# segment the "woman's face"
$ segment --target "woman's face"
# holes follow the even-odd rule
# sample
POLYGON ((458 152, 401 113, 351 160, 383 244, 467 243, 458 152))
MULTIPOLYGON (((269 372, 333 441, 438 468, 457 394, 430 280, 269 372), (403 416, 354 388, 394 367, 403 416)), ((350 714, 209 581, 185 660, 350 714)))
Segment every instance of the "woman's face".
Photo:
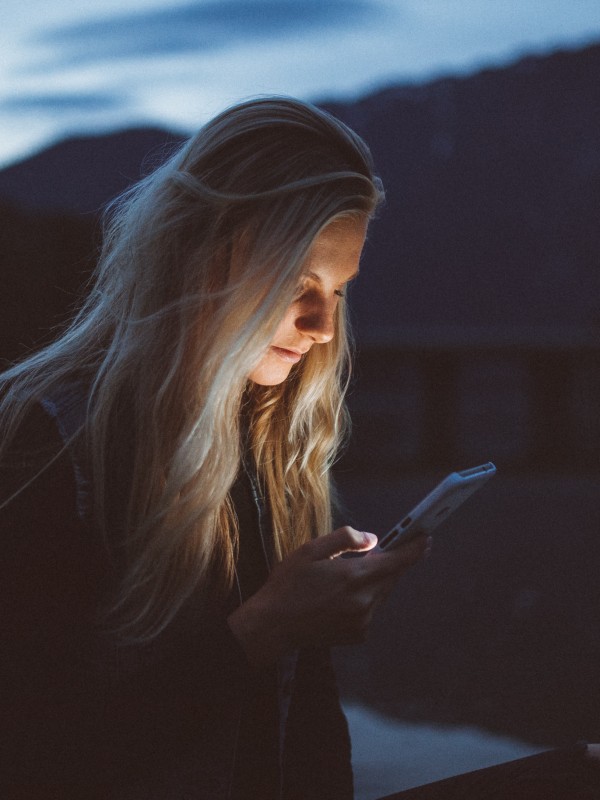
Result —
POLYGON ((332 340, 334 335, 334 313, 340 299, 344 294, 346 285, 358 272, 359 262, 366 235, 367 220, 347 218, 332 222, 315 239, 306 262, 302 280, 295 297, 278 327, 268 350, 248 377, 257 384, 266 386, 280 384, 286 379, 291 369, 312 346, 326 343, 332 340))

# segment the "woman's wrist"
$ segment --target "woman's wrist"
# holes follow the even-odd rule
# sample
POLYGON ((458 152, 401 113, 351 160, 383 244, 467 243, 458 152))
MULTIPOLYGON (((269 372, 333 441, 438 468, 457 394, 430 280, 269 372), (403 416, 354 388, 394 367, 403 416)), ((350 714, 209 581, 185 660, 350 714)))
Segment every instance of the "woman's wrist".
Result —
POLYGON ((267 622, 267 615, 265 609, 261 608, 254 598, 250 598, 228 616, 227 621, 230 629, 244 651, 250 664, 256 667, 266 666, 276 661, 283 651, 277 642, 277 638, 274 634, 274 627, 267 622))

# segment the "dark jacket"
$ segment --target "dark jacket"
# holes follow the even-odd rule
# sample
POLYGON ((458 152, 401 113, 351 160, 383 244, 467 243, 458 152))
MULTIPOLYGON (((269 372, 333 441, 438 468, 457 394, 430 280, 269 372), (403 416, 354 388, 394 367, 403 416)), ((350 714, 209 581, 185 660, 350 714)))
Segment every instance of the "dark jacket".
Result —
MULTIPOLYGON (((271 669, 253 669, 226 623, 228 602, 189 603, 164 633, 146 646, 120 646, 97 625, 98 610, 115 576, 110 554, 85 518, 90 498, 84 461, 74 445, 63 450, 63 444, 82 419, 82 396, 69 390, 46 400, 29 415, 12 448, 9 463, 0 466, 0 503, 31 480, 30 484, 0 511, 0 544, 2 556, 0 682, 0 796, 4 798, 117 798, 121 800, 222 800, 226 798, 272 798, 342 800, 352 798, 349 739, 327 650, 306 650, 271 669), (260 790, 248 785, 255 755, 267 776, 260 790), (50 456, 56 456, 51 466, 35 477, 50 456), (249 746, 251 758, 243 758, 249 746)), ((259 525, 264 509, 258 506, 254 524, 259 525)))

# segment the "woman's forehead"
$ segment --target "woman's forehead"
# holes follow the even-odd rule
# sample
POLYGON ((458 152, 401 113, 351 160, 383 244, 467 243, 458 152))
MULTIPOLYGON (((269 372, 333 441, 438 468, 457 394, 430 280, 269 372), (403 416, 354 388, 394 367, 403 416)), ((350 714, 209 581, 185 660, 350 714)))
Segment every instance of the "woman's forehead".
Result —
MULTIPOLYGON (((311 247, 305 266, 305 274, 312 273, 318 277, 323 268, 335 266, 346 270, 350 269, 352 273, 356 272, 364 244, 368 224, 366 219, 348 217, 336 220, 328 225, 315 239, 311 247)), ((350 274, 347 280, 353 275, 350 274)))

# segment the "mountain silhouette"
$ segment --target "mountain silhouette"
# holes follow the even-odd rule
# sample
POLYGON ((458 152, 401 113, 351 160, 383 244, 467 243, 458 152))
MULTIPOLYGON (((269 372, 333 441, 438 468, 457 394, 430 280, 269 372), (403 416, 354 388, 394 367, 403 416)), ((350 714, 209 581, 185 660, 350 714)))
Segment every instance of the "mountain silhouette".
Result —
POLYGON ((57 143, 37 154, 0 171, 0 199, 24 211, 42 213, 57 213, 69 215, 94 214, 99 212, 106 203, 163 160, 171 149, 183 140, 183 136, 155 128, 137 128, 104 135, 73 137, 57 143))
MULTIPOLYGON (((421 85, 391 87, 353 102, 320 102, 355 129, 368 141, 386 188, 387 203, 372 228, 364 259, 364 267, 351 298, 359 340, 371 344, 419 339, 509 336, 527 340, 546 337, 597 338, 600 325, 600 226, 600 44, 575 51, 560 51, 544 57, 528 57, 504 69, 487 69, 469 77, 449 77, 421 85)), ((59 215, 66 220, 96 215, 106 202, 156 165, 183 139, 181 134, 153 129, 140 129, 64 141, 0 172, 0 200, 16 214, 59 215)), ((12 267, 5 251, 2 269, 5 281, 12 267)), ((43 259, 25 268, 44 272, 43 259)), ((29 236, 43 236, 32 227, 29 236)))
POLYGON ((507 69, 485 70, 469 78, 445 78, 423 86, 390 88, 356 103, 329 105, 336 114, 358 129, 370 144, 387 188, 387 207, 372 234, 373 252, 369 254, 369 290, 356 296, 356 313, 363 331, 369 320, 377 320, 378 335, 406 326, 553 328, 594 328, 600 319, 600 239, 598 219, 600 208, 600 45, 573 52, 558 52, 546 57, 525 58, 507 69))

